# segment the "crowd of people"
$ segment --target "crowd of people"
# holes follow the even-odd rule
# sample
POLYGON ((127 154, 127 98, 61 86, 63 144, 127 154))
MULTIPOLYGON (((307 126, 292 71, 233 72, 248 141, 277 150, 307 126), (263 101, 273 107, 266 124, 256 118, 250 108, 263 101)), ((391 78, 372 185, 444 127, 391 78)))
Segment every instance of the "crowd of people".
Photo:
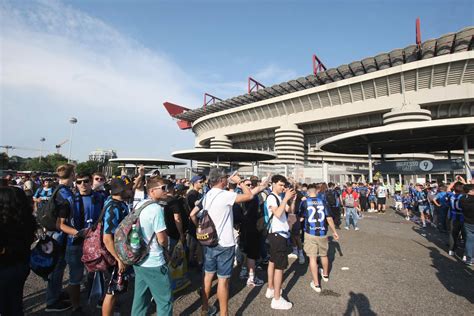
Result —
MULTIPOLYGON (((397 181, 393 190, 382 182, 337 184, 333 183, 298 183, 281 175, 241 178, 238 173, 228 174, 222 169, 211 169, 208 175, 198 174, 189 179, 167 179, 157 174, 147 177, 142 166, 134 178, 124 176, 108 179, 101 173, 76 173, 74 165, 66 164, 57 168, 55 177, 4 177, 0 185, 0 315, 22 315, 23 288, 30 271, 35 240, 50 238, 55 247, 52 270, 43 276, 47 283, 45 312, 59 312, 70 310, 76 315, 82 315, 81 285, 85 284, 90 297, 96 283, 100 282, 105 290, 97 298, 97 305, 102 311, 102 315, 113 315, 117 296, 126 292, 130 281, 135 280, 131 315, 145 315, 150 304, 156 304, 157 315, 173 315, 173 293, 177 290, 170 273, 174 254, 180 244, 185 250, 184 259, 190 268, 189 273, 202 273, 202 315, 215 315, 218 307, 209 304, 212 282, 217 277, 217 294, 220 315, 228 315, 229 283, 234 270, 240 267, 239 277, 250 287, 264 286, 263 270, 266 266, 267 284, 265 295, 270 301, 269 308, 288 311, 293 305, 282 296, 284 272, 292 258, 297 259, 299 264, 306 264, 307 257, 312 279, 308 287, 319 294, 322 290, 320 281, 330 282, 330 270, 328 252, 330 239, 339 240, 339 228, 359 230, 358 220, 364 217, 364 213, 387 212, 387 198, 393 198, 396 211, 407 219, 419 223, 420 227, 433 226, 449 236, 449 255, 455 255, 461 241, 464 246, 463 261, 472 266, 474 241, 474 186, 458 176, 450 185, 436 183, 403 185, 397 181), (134 212, 137 218, 131 229, 132 233, 138 233, 140 244, 147 254, 138 262, 127 265, 116 242, 123 227, 134 212), (104 250, 111 259, 103 270, 97 271, 84 266, 85 241, 98 226, 104 250), (50 213, 54 215, 53 229, 40 225, 50 213), (66 265, 69 275, 67 289, 61 288, 66 265)), ((132 237, 121 242, 134 247, 132 237)))

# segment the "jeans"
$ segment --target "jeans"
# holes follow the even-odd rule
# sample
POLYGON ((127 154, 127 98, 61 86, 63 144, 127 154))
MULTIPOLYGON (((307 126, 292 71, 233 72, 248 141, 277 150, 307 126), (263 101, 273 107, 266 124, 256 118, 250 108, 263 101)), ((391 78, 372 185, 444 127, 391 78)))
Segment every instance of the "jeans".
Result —
POLYGON ((28 262, 24 263, 20 262, 13 265, 5 266, 0 266, 0 315, 23 315, 23 291, 25 282, 30 271, 29 264, 28 262))
POLYGON ((357 209, 353 207, 346 207, 346 227, 350 227, 350 218, 352 217, 353 221, 353 225, 355 229, 356 228, 358 219, 357 209))
POLYGON ((81 260, 83 253, 83 245, 81 244, 79 245, 69 245, 66 247, 65 260, 69 268, 69 285, 81 285, 84 274, 84 265, 81 260))
MULTIPOLYGON (((332 216, 335 226, 338 227, 341 225, 341 212, 340 207, 331 207, 331 211, 333 218, 332 216)), ((303 224, 302 226, 304 226, 303 224)))
POLYGON ((133 302, 131 315, 137 316, 146 315, 147 310, 152 297, 156 303, 156 315, 164 316, 173 314, 173 301, 171 285, 171 280, 168 267, 166 264, 158 267, 143 267, 135 265, 133 266, 135 273, 135 284, 133 302))
POLYGON ((62 284, 64 272, 66 265, 65 257, 64 254, 60 254, 55 268, 51 274, 49 275, 48 280, 46 295, 46 305, 52 305, 58 302, 61 292, 62 288, 62 284))
POLYGON ((449 207, 440 207, 435 209, 437 209, 437 222, 438 228, 444 231, 446 231, 448 230, 447 223, 447 216, 449 209, 449 207))
POLYGON ((230 278, 232 273, 233 264, 235 255, 235 246, 227 247, 223 247, 219 245, 213 247, 204 246, 204 271, 207 273, 217 273, 218 278, 230 278))
POLYGON ((474 224, 472 224, 464 223, 464 227, 466 239, 465 248, 465 253, 468 258, 468 260, 473 260, 474 237, 474 224))
POLYGON ((459 234, 461 234, 463 238, 464 241, 465 239, 465 233, 463 227, 463 222, 456 220, 451 219, 450 222, 449 246, 449 250, 454 251, 456 250, 457 242, 459 238, 459 234))

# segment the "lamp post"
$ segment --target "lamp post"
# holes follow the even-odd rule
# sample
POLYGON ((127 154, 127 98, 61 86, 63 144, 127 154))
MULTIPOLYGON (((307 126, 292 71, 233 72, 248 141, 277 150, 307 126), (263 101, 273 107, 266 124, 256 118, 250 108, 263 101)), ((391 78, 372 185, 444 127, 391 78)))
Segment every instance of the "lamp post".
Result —
POLYGON ((41 143, 40 152, 39 162, 43 161, 42 160, 43 146, 46 139, 43 137, 41 137, 40 140, 41 143))
POLYGON ((69 142, 70 143, 69 147, 68 164, 71 160, 72 142, 73 140, 73 133, 74 125, 79 121, 74 117, 73 117, 69 119, 69 121, 71 124, 71 128, 69 142))

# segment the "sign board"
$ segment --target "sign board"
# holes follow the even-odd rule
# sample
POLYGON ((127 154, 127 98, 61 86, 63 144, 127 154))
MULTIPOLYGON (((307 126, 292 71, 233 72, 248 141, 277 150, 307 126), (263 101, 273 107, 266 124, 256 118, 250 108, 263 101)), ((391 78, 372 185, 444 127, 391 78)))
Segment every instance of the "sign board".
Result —
POLYGON ((443 173, 463 169, 464 167, 464 163, 462 159, 444 159, 442 160, 419 160, 397 161, 379 162, 381 163, 374 164, 374 168, 375 172, 380 172, 384 174, 390 173, 391 174, 409 174, 407 175, 417 174, 443 173))

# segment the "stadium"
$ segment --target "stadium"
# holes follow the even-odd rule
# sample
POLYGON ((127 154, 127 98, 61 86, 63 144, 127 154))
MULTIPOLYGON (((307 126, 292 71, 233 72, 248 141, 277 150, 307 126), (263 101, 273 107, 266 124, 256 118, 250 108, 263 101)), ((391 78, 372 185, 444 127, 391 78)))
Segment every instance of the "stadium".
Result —
MULTIPOLYGON (((374 163, 397 160, 426 160, 433 161, 451 159, 461 163, 453 169, 422 175, 447 179, 449 173, 458 172, 469 174, 474 143, 474 27, 467 27, 455 33, 451 33, 422 42, 417 28, 417 42, 402 49, 396 49, 334 68, 326 69, 317 56, 313 56, 313 74, 267 87, 249 77, 247 93, 224 100, 205 94, 204 106, 193 110, 167 101, 163 104, 182 130, 191 129, 195 136, 195 148, 226 149, 245 149, 274 152, 278 158, 259 165, 272 165, 273 170, 279 166, 302 181, 326 180, 340 182, 368 177, 372 179, 372 158, 374 163), (400 143, 398 147, 362 149, 353 147, 351 141, 335 145, 327 142, 340 141, 347 134, 376 128, 387 133, 383 141, 400 143), (393 133, 402 127, 407 135, 447 136, 431 146, 428 136, 415 143, 402 134, 393 133)), ((387 172, 387 178, 392 180, 407 173, 387 172)), ((201 162, 196 165, 200 168, 210 165, 201 162)), ((360 139, 366 139, 363 131, 360 139)))

